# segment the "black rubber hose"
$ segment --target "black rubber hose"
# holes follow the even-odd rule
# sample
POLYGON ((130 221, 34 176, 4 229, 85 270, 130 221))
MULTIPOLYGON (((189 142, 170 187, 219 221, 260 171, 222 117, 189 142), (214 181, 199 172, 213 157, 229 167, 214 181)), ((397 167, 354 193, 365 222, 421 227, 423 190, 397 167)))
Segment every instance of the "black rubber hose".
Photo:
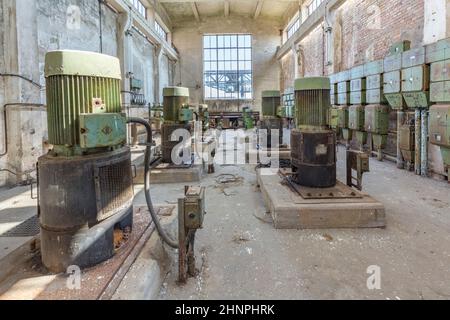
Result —
POLYGON ((151 171, 150 169, 151 147, 153 142, 151 125, 143 119, 131 117, 127 119, 127 123, 131 123, 143 125, 146 129, 147 133, 147 145, 145 155, 145 164, 144 191, 147 204, 148 208, 157 231, 163 241, 172 248, 177 249, 179 248, 179 244, 175 241, 170 238, 161 225, 156 212, 153 205, 150 193, 150 175, 151 171))

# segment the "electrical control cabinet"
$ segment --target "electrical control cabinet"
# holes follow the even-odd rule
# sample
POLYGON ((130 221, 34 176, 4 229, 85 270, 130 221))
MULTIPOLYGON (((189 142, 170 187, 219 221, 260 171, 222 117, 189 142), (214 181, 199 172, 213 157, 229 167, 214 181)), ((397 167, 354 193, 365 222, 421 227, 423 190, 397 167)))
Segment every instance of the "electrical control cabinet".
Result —
POLYGON ((387 94, 400 93, 401 91, 401 72, 399 71, 393 71, 384 74, 384 93, 387 94))
POLYGON ((384 60, 383 65, 384 63, 384 71, 385 73, 403 69, 402 68, 402 55, 401 53, 397 53, 386 57, 384 60))
POLYGON ((439 146, 444 147, 450 148, 450 105, 434 105, 430 108, 429 119, 429 134, 431 143, 439 146))
POLYGON ((364 67, 364 77, 367 77, 372 75, 381 74, 384 72, 384 65, 383 60, 376 60, 365 64, 364 67))
POLYGON ((364 78, 357 78, 359 79, 354 79, 350 81, 350 90, 351 92, 360 91, 366 90, 366 79, 364 78))
POLYGON ((379 89, 366 90, 366 103, 369 104, 385 104, 388 102, 387 101, 384 94, 383 89, 379 88, 379 89))
POLYGON ((366 104, 366 91, 355 91, 350 93, 350 104, 366 104))
POLYGON ((450 59, 450 38, 446 38, 439 41, 426 46, 426 59, 425 63, 429 64, 432 63, 439 61, 450 59))
POLYGON ((416 66, 402 70, 402 90, 404 99, 409 108, 428 108, 429 106, 430 69, 428 65, 419 65, 421 66, 416 66))
POLYGON ((377 75, 372 75, 367 77, 366 80, 366 89, 369 90, 375 89, 379 89, 383 87, 383 75, 381 74, 375 74, 377 75))
POLYGON ((344 128, 344 129, 349 127, 349 107, 345 106, 342 106, 337 109, 338 118, 337 121, 337 126, 340 128, 344 128))
POLYGON ((365 108, 365 131, 381 135, 387 135, 389 127, 389 107, 384 105, 367 105, 365 108))
POLYGON ((353 130, 359 131, 363 131, 364 130, 365 120, 365 110, 364 106, 360 105, 349 106, 349 128, 353 130))
POLYGON ((402 67, 403 69, 408 68, 415 66, 425 65, 425 47, 419 47, 407 51, 402 54, 402 67))
POLYGON ((349 92, 347 93, 339 93, 338 96, 338 104, 341 105, 349 105, 350 103, 350 94, 349 92))
POLYGON ((404 92, 427 91, 429 88, 429 67, 426 65, 417 66, 408 68, 402 70, 402 91, 404 92))
POLYGON ((430 82, 449 81, 450 79, 450 59, 449 59, 437 62, 431 64, 430 77, 430 82))

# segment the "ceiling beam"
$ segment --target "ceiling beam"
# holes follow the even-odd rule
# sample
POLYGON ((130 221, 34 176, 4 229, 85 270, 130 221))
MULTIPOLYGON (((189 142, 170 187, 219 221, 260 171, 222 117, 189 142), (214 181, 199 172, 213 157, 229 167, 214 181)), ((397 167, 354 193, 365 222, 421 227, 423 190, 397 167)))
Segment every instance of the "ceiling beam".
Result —
POLYGON ((201 21, 200 16, 198 9, 197 4, 196 2, 191 2, 191 7, 194 14, 195 18, 197 21, 198 22, 200 22, 201 21))
POLYGON ((230 13, 230 2, 227 0, 225 0, 224 3, 224 13, 225 17, 229 17, 230 13))
POLYGON ((260 16, 263 6, 264 2, 265 1, 262 0, 258 1, 256 7, 254 17, 254 19, 256 19, 260 16))

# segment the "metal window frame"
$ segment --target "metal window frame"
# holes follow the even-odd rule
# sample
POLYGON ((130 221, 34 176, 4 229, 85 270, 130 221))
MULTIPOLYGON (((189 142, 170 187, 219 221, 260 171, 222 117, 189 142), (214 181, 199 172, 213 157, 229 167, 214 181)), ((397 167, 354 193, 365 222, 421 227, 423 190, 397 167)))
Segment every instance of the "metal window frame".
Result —
POLYGON ((203 73, 203 96, 205 100, 244 100, 246 101, 253 100, 254 92, 254 82, 253 78, 254 74, 253 57, 253 35, 248 33, 222 33, 220 34, 204 34, 202 38, 202 45, 203 49, 202 51, 203 73), (235 72, 237 77, 236 82, 238 90, 230 95, 237 94, 237 97, 229 96, 222 96, 218 93, 221 90, 217 90, 217 95, 207 94, 205 85, 207 73, 206 68, 206 63, 216 63, 216 68, 212 72, 216 71, 217 87, 220 81, 219 78, 219 63, 227 63, 231 63, 235 62, 237 66, 237 70, 233 70, 230 68, 229 72, 235 72), (250 92, 245 92, 244 94, 250 94, 250 97, 241 97, 240 94, 242 85, 240 81, 242 77, 248 76, 250 75, 250 92), (227 60, 224 56, 223 59, 219 59, 219 50, 237 50, 237 58, 233 60, 230 56, 227 60), (236 46, 231 46, 231 40, 229 46, 225 45, 225 38, 224 39, 224 46, 219 46, 219 37, 227 37, 225 36, 236 36, 236 46), (216 37, 216 45, 213 47, 205 47, 205 37, 216 37), (216 50, 216 60, 206 60, 205 54, 207 50, 216 50), (241 63, 250 63, 251 69, 249 74, 242 72, 245 70, 240 70, 239 65, 241 63), (250 43, 247 47, 244 41, 244 46, 239 46, 239 41, 240 37, 250 36, 250 43), (246 50, 250 50, 250 60, 246 59, 246 57, 240 57, 239 52, 240 49, 246 50))
POLYGON ((168 33, 157 20, 155 20, 155 24, 154 26, 157 33, 157 34, 161 36, 161 38, 167 41, 168 35, 168 33))

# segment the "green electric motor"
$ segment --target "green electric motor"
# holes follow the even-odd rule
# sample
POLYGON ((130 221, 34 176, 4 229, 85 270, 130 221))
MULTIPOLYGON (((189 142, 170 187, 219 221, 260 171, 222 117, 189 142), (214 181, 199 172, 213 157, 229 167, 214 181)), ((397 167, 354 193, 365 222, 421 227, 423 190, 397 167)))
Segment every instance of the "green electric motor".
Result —
POLYGON ((297 128, 304 129, 328 130, 329 128, 327 124, 328 120, 328 113, 331 106, 330 95, 331 86, 329 78, 321 77, 314 77, 310 78, 300 78, 295 81, 296 113, 295 119, 296 119, 297 128))
POLYGON ((174 123, 183 123, 188 122, 193 120, 193 111, 189 107, 189 89, 182 87, 168 87, 163 89, 164 103, 164 112, 165 122, 174 123))
POLYGON ((46 56, 45 68, 48 120, 49 142, 54 146, 53 151, 54 155, 71 156, 79 155, 121 147, 126 144, 126 118, 121 112, 121 74, 120 63, 117 58, 92 52, 63 50, 49 52, 46 56))

